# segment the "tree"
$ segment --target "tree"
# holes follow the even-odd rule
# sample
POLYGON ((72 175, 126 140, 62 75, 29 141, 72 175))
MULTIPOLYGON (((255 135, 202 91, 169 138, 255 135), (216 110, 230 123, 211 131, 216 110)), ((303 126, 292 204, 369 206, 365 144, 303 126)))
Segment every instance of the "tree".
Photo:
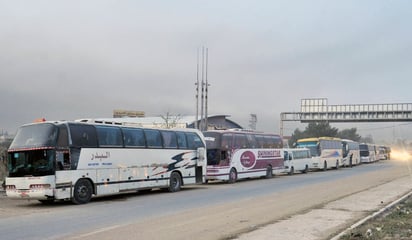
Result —
POLYGON ((308 124, 304 131, 298 130, 300 129, 295 129, 294 133, 293 133, 289 142, 289 146, 293 146, 293 144, 299 139, 306 138, 329 137, 336 137, 354 140, 355 141, 360 141, 361 137, 356 133, 357 129, 355 128, 347 129, 340 131, 336 128, 330 126, 329 122, 325 121, 321 121, 317 122, 312 122, 308 124))
POLYGON ((176 115, 171 115, 168 111, 165 116, 163 115, 159 116, 164 120, 164 122, 162 125, 161 123, 161 127, 164 128, 168 129, 177 127, 180 119, 182 118, 180 114, 176 115))
POLYGON ((311 137, 336 137, 338 133, 338 129, 330 126, 328 121, 322 121, 321 122, 317 122, 309 123, 305 130, 306 134, 307 135, 311 137))
POLYGON ((349 129, 345 129, 341 131, 339 131, 337 136, 340 138, 345 139, 349 139, 358 142, 361 140, 361 136, 357 134, 357 130, 356 128, 353 128, 349 129))
POLYGON ((372 137, 372 135, 368 135, 365 137, 361 137, 359 141, 359 142, 368 143, 374 143, 374 141, 372 137))

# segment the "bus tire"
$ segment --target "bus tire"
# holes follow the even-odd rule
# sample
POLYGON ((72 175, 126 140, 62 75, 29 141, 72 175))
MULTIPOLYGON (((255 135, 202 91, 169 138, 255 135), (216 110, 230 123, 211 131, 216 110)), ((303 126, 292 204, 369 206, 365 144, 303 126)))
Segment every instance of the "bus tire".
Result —
POLYGON ((180 174, 177 172, 172 172, 170 176, 169 183, 168 191, 171 192, 175 192, 180 191, 182 184, 182 180, 180 174))
POLYGON ((293 165, 290 169, 290 170, 288 174, 289 175, 293 175, 294 173, 294 169, 293 165))
POLYGON ((327 162, 325 160, 324 163, 323 171, 327 171, 327 162))
POLYGON ((268 167, 267 165, 266 174, 265 178, 268 179, 273 178, 273 170, 271 165, 270 165, 268 167))
POLYGON ((231 168, 230 172, 229 173, 229 177, 228 182, 231 183, 235 183, 237 180, 237 172, 235 168, 231 168))
POLYGON ((302 173, 307 173, 309 169, 308 165, 306 165, 304 171, 303 169, 302 173))
POLYGON ((85 179, 79 179, 76 183, 74 187, 73 194, 72 202, 76 204, 83 204, 88 203, 91 199, 93 192, 92 184, 89 180, 85 179))

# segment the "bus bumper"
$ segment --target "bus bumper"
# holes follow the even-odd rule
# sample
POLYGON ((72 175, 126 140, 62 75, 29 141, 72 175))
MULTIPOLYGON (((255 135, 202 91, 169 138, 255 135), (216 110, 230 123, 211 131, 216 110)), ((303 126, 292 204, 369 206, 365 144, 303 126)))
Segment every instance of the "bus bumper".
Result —
POLYGON ((54 176, 47 176, 43 177, 33 177, 11 178, 6 178, 6 197, 14 199, 30 199, 45 200, 54 198, 54 176))
POLYGON ((53 191, 52 189, 36 190, 21 190, 15 189, 17 190, 6 190, 6 194, 8 198, 15 199, 32 199, 43 200, 52 199, 53 197, 53 191))

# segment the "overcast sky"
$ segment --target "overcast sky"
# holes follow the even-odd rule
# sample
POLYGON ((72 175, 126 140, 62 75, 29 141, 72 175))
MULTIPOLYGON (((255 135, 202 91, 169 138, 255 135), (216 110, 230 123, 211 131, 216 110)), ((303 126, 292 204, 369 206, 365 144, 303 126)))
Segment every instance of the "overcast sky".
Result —
MULTIPOLYGON (((18 126, 40 117, 52 120, 104 117, 111 117, 113 109, 142 110, 149 116, 158 116, 167 113, 189 115, 195 115, 195 90, 197 55, 198 48, 204 46, 209 49, 208 77, 209 81, 209 114, 231 114, 230 119, 247 127, 250 113, 258 114, 258 130, 279 132, 279 112, 299 111, 301 98, 328 98, 330 104, 412 103, 412 0, 381 1, 377 0, 312 1, 244 0, 174 1, 105 0, 85 1, 0 0, 0 128, 14 134, 18 126)), ((377 125, 360 123, 360 133, 373 135, 377 125)), ((412 126, 393 124, 387 128, 389 133, 402 132, 412 126)), ((295 130, 293 126, 284 133, 289 133, 295 130)))

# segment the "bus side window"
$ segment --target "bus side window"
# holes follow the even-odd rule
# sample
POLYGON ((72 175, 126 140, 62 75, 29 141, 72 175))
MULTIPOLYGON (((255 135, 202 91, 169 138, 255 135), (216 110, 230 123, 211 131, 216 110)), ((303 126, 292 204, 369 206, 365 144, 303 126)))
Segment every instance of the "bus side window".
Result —
POLYGON ((190 132, 186 132, 187 139, 188 141, 188 145, 189 149, 197 150, 197 149, 201 147, 205 147, 201 140, 201 139, 197 134, 190 132))
POLYGON ((164 147, 167 148, 177 148, 177 141, 175 132, 169 131, 163 131, 161 132, 163 139, 164 147))
POLYGON ((256 139, 255 136, 256 135, 250 134, 245 135, 247 136, 247 138, 248 144, 250 148, 258 148, 258 144, 256 139))
POLYGON ((123 139, 122 134, 120 128, 116 127, 108 126, 96 126, 99 144, 100 146, 109 147, 123 147, 123 139))
POLYGON ((232 136, 234 135, 230 134, 223 134, 222 137, 221 144, 222 150, 227 150, 231 148, 232 148, 232 136))
POLYGON ((237 149, 243 149, 248 148, 247 142, 246 135, 242 134, 234 134, 234 148, 237 149))
POLYGON ((129 128, 126 128, 122 129, 124 140, 125 147, 136 147, 143 148, 146 146, 144 134, 142 129, 136 128, 137 129, 129 128))
POLYGON ((177 138, 177 142, 179 150, 180 149, 186 149, 188 148, 186 136, 184 132, 176 132, 177 138))
POLYGON ((95 127, 91 125, 73 124, 69 124, 71 138, 72 142, 71 144, 72 146, 81 147, 97 147, 97 135, 95 127))
POLYGON ((264 136, 259 135, 255 135, 255 138, 258 144, 258 148, 264 148, 265 143, 264 140, 264 136))
POLYGON ((163 145, 160 132, 159 130, 145 129, 144 132, 146 137, 147 147, 150 148, 162 148, 163 146, 163 145))

